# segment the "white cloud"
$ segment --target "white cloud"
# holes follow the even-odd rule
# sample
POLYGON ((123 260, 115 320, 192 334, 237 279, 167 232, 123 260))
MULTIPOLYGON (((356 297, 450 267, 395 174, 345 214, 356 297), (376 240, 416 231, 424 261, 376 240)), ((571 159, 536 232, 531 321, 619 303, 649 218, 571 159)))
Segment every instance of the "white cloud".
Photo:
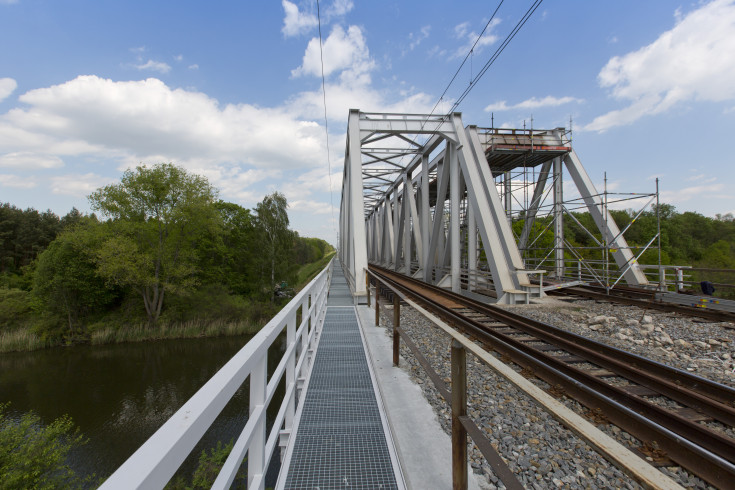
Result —
POLYGON ((0 156, 0 167, 7 168, 14 168, 26 170, 39 169, 45 169, 63 167, 64 163, 58 156, 45 154, 37 154, 29 152, 12 152, 0 156))
POLYGON ((18 3, 18 0, 0 0, 0 4, 3 4, 8 5, 18 3))
POLYGON ((691 101, 723 102, 735 99, 735 35, 735 0, 715 0, 684 16, 676 15, 676 25, 670 30, 663 33, 652 43, 626 55, 612 57, 598 75, 600 86, 610 88, 613 97, 630 103, 627 107, 611 111, 596 118, 582 129, 597 131, 603 131, 616 126, 629 124, 644 116, 665 112, 678 104, 691 101))
POLYGON ((52 177, 50 186, 51 190, 54 194, 65 195, 81 198, 85 197, 92 193, 97 189, 106 185, 110 184, 109 179, 93 173, 85 174, 73 174, 55 177, 52 177))
MULTIPOLYGON (((282 4, 285 14, 282 32, 285 37, 290 37, 300 35, 308 32, 318 26, 319 19, 315 13, 307 13, 294 3, 287 0, 282 0, 282 4)), ((321 11, 321 15, 322 27, 328 24, 335 18, 342 17, 348 13, 354 8, 354 4, 352 0, 336 0, 330 5, 321 11)))
POLYGON ((354 4, 352 0, 335 0, 332 5, 328 7, 326 13, 326 17, 328 21, 335 17, 340 17, 345 15, 349 12, 354 8, 354 4))
POLYGON ((93 76, 82 76, 65 83, 28 92, 20 96, 20 100, 29 105, 29 109, 15 109, 0 118, 0 151, 20 145, 31 146, 53 142, 58 147, 61 141, 66 144, 67 154, 81 155, 86 154, 109 156, 110 152, 116 152, 119 158, 130 155, 141 160, 150 155, 160 155, 174 161, 223 161, 235 164, 244 163, 261 168, 309 165, 317 160, 316 154, 323 151, 321 129, 317 123, 297 120, 282 108, 264 109, 245 104, 220 106, 218 102, 203 93, 170 88, 158 79, 118 82, 93 76), (289 145, 283 145, 284 135, 289 135, 289 145), (24 136, 28 141, 17 141, 24 136))
POLYGON ((581 103, 585 100, 569 96, 560 97, 546 96, 547 97, 539 98, 533 97, 516 104, 509 106, 506 101, 502 101, 488 105, 484 110, 487 112, 498 112, 521 109, 525 110, 529 110, 546 107, 555 107, 566 104, 573 103, 581 103))
POLYGON ((326 194, 330 192, 330 183, 333 196, 339 194, 341 188, 343 172, 342 169, 342 162, 331 161, 331 176, 328 172, 325 165, 319 168, 313 169, 285 182, 280 189, 286 196, 290 200, 302 200, 313 195, 315 193, 321 193, 326 194))
POLYGON ((10 78, 0 78, 0 102, 1 102, 14 92, 17 87, 17 83, 14 79, 10 78))
POLYGON ((332 207, 330 203, 308 200, 294 200, 289 202, 289 210, 302 213, 306 213, 310 215, 327 215, 335 213, 335 217, 339 212, 339 210, 332 207))
POLYGON ((725 190, 725 186, 722 182, 718 184, 708 185, 697 185, 674 190, 665 190, 660 192, 660 201, 671 204, 677 204, 697 198, 701 198, 705 199, 713 197, 731 199, 732 195, 716 195, 715 193, 725 190))
POLYGON ((431 30, 431 25, 426 25, 421 28, 418 33, 409 33, 408 39, 409 39, 408 51, 412 51, 421 44, 424 40, 428 38, 431 30))
POLYGON ((34 178, 26 176, 22 176, 10 174, 0 174, 0 186, 23 189, 30 189, 36 187, 37 183, 34 178))
POLYGON ((308 14, 300 11, 297 5, 287 0, 283 0, 282 3, 285 13, 284 24, 282 28, 282 32, 286 37, 290 37, 305 33, 318 25, 318 20, 316 16, 312 14, 308 14))
POLYGON ((163 74, 167 73, 171 70, 171 66, 164 62, 160 62, 149 59, 146 63, 139 64, 133 66, 139 70, 149 70, 158 72, 163 74))
POLYGON ((479 33, 469 30, 470 23, 466 22, 455 26, 455 38, 465 40, 465 43, 456 49, 451 58, 464 58, 474 46, 474 53, 479 53, 483 47, 493 44, 500 38, 493 33, 493 29, 501 23, 500 19, 495 18, 490 23, 478 42, 479 33), (477 44, 475 45, 476 40, 477 44))
POLYGON ((199 69, 199 65, 197 64, 193 64, 188 66, 188 69, 193 70, 197 70, 199 69))
MULTIPOLYGON (((370 57, 369 51, 361 30, 358 26, 350 26, 346 32, 341 26, 335 26, 323 45, 324 75, 328 76, 334 72, 349 69, 351 76, 357 77, 372 70, 376 65, 370 57)), ((319 38, 313 38, 308 43, 301 66, 291 72, 293 77, 299 77, 303 75, 321 76, 321 60, 319 38)))
POLYGON ((179 62, 183 61, 183 55, 181 54, 177 55, 175 55, 174 58, 175 61, 179 62))

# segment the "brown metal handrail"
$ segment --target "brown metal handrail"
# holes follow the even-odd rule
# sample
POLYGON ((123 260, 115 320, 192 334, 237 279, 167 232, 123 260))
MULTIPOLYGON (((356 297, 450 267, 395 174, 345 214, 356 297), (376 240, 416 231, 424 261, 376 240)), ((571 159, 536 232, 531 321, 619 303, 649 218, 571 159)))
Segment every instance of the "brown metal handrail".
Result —
POLYGON ((466 348, 454 339, 451 345, 451 391, 429 363, 406 332, 400 328, 400 302, 407 299, 403 294, 366 269, 367 305, 371 307, 370 280, 371 276, 375 281, 375 327, 379 325, 380 284, 391 292, 393 307, 393 366, 399 366, 400 342, 401 337, 431 380, 439 393, 451 407, 452 413, 452 468, 453 490, 468 489, 467 457, 467 439, 468 435, 508 490, 520 490, 524 488, 482 431, 467 414, 466 348))

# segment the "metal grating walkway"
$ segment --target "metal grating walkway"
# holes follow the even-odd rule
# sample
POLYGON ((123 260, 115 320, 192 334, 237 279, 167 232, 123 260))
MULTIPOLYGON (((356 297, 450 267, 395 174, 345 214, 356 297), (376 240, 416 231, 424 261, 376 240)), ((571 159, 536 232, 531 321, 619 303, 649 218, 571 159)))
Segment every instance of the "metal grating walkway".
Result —
POLYGON ((327 310, 295 435, 295 439, 287 466, 287 476, 283 489, 322 489, 339 488, 362 489, 395 489, 399 488, 372 379, 348 285, 339 264, 334 265, 327 310))

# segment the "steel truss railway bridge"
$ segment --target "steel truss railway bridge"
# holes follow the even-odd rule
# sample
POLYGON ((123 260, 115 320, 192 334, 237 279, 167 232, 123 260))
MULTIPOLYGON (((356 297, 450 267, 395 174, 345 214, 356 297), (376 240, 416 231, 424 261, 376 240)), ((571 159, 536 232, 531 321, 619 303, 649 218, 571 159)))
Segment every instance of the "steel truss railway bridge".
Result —
POLYGON ((498 303, 527 303, 529 298, 543 296, 543 272, 560 279, 565 276, 563 215, 564 211, 562 171, 565 166, 610 251, 623 278, 630 286, 648 285, 646 277, 573 148, 564 128, 548 130, 527 130, 485 129, 463 123, 461 114, 434 115, 374 113, 351 110, 349 114, 339 224, 339 256, 353 293, 359 298, 366 294, 365 273, 370 262, 470 296, 481 293, 495 297, 498 303), (549 271, 527 268, 520 252, 526 247, 548 182, 553 186, 554 268, 549 271), (517 240, 509 219, 513 199, 511 171, 522 167, 538 169, 530 205, 525 213, 524 226, 517 240))
MULTIPOLYGON (((470 435, 508 488, 521 486, 483 438, 466 414, 466 352, 470 352, 517 386, 532 385, 446 324, 442 328, 452 336, 452 445, 429 429, 434 416, 423 397, 411 398, 416 391, 408 376, 397 371, 399 342, 410 343, 399 330, 400 290, 392 290, 393 330, 392 348, 381 329, 370 327, 373 317, 379 326, 380 293, 385 291, 372 270, 374 314, 369 307, 368 263, 486 302, 523 303, 544 295, 544 273, 555 279, 554 289, 569 283, 562 216, 565 210, 562 176, 565 168, 614 258, 620 278, 630 285, 644 286, 648 283, 636 259, 576 154, 565 130, 511 130, 465 126, 459 113, 445 115, 379 114, 350 110, 339 225, 339 261, 335 260, 301 291, 212 378, 142 445, 103 485, 104 489, 164 488, 237 392, 248 392, 249 414, 212 488, 224 489, 243 482, 249 488, 395 488, 468 488, 466 442, 470 435), (526 266, 523 254, 539 236, 533 221, 551 213, 554 239, 550 271, 526 266), (513 169, 534 169, 531 203, 524 210, 522 230, 514 235, 511 220, 513 201, 513 169), (554 203, 542 210, 542 201, 551 193, 554 203), (269 368, 268 358, 277 355, 277 368, 269 368)), ((648 487, 672 488, 662 475, 625 449, 606 439, 589 423, 570 413, 564 420, 596 447, 615 448, 615 461, 648 487)), ((548 411, 555 403, 549 395, 533 395, 548 411)))

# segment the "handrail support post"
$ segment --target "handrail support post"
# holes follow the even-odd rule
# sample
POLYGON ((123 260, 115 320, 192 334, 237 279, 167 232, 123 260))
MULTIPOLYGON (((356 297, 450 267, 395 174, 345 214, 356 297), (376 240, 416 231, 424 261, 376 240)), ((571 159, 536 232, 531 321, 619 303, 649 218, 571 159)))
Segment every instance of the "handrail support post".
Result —
POLYGON ((466 415, 466 349, 457 340, 453 340, 451 346, 451 396, 452 418, 452 468, 453 490, 464 490, 468 489, 467 450, 467 433, 459 418, 466 415))
POLYGON ((375 305, 375 326, 378 327, 379 325, 379 318, 380 302, 379 289, 378 291, 379 285, 379 283, 376 283, 375 305))
POLYGON ((394 293, 393 296, 393 366, 399 366, 400 344, 400 335, 398 330, 400 326, 400 299, 398 295, 394 293))

